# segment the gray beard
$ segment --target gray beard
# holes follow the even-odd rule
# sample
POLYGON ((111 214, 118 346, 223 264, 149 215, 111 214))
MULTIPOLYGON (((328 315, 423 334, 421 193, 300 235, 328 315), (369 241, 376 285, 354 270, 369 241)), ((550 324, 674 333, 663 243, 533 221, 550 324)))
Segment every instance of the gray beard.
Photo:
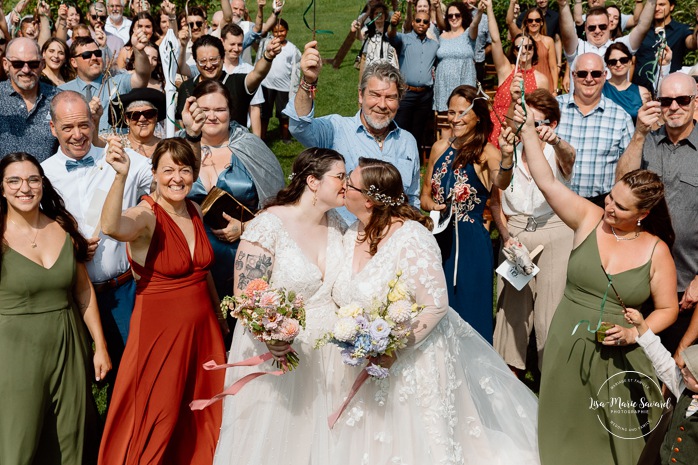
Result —
POLYGON ((378 123, 376 122, 364 112, 363 114, 364 118, 365 119, 368 126, 373 129, 379 131, 384 129, 388 127, 392 121, 392 119, 388 119, 383 123, 378 123))

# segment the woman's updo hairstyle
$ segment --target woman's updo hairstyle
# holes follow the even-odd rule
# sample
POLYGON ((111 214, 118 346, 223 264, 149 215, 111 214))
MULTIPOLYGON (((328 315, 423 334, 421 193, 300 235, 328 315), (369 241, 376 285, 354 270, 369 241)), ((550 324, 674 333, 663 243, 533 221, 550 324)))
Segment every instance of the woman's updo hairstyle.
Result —
POLYGON ((617 182, 621 182, 629 187, 632 193, 638 200, 635 207, 639 210, 649 211, 649 213, 642 221, 642 225, 644 230, 660 238, 671 248, 675 240, 675 236, 665 197, 664 185, 659 176, 650 170, 638 169, 627 173, 617 182))

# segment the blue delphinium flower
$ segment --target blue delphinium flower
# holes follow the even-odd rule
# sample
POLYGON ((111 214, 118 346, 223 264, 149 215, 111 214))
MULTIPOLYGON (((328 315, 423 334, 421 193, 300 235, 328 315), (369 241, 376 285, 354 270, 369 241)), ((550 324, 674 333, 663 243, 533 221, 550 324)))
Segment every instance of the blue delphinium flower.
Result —
POLYGON ((365 368, 369 375, 375 378, 382 379, 387 378, 389 374, 389 369, 380 366, 375 364, 371 364, 365 368))

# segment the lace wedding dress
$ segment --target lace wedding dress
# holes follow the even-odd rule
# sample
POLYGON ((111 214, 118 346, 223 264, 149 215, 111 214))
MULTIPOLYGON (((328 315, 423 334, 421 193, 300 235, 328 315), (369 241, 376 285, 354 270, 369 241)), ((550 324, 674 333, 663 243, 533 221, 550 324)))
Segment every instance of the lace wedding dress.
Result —
MULTIPOLYGON (((526 465, 539 463, 537 448, 537 398, 511 372, 493 348, 449 307, 439 249, 431 233, 417 222, 408 221, 390 237, 362 270, 353 275, 352 265, 357 229, 356 223, 344 235, 344 262, 333 291, 333 297, 339 306, 355 303, 368 306, 373 298, 384 299, 390 282, 399 270, 415 301, 425 307, 415 322, 414 343, 400 352, 386 380, 366 380, 332 430, 333 444, 332 465, 439 464, 477 464, 526 465)), ((362 367, 343 367, 341 388, 345 397, 362 367)), ((341 363, 339 356, 334 363, 341 363)))
MULTIPOLYGON (((224 401, 223 421, 213 465, 314 464, 325 465, 333 463, 329 456, 330 439, 327 418, 335 401, 329 394, 333 389, 329 384, 328 367, 333 348, 328 346, 320 350, 313 349, 314 342, 334 324, 336 307, 331 296, 332 287, 341 267, 343 220, 334 212, 328 212, 328 238, 324 278, 318 266, 308 260, 298 245, 285 230, 282 221, 272 213, 266 212, 255 218, 245 230, 242 239, 260 245, 275 257, 270 282, 271 288, 283 287, 301 294, 305 300, 307 325, 292 344, 300 359, 299 367, 280 376, 266 375, 251 381, 237 395, 227 397, 224 401)), ((236 362, 268 352, 266 346, 255 339, 238 323, 235 330, 228 363, 236 362)), ((258 367, 228 369, 226 375, 226 388, 250 372, 275 370, 269 361, 258 367)))

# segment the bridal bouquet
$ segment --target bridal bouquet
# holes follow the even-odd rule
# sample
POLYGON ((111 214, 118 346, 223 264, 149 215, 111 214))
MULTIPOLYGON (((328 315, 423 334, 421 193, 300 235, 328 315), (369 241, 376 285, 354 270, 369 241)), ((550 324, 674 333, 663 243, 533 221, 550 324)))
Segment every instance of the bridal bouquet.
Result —
MULTIPOLYGON (((231 316, 240 320, 241 324, 250 331, 255 338, 263 342, 281 341, 282 342, 291 343, 299 333, 301 328, 305 328, 305 315, 304 302, 302 296, 282 288, 277 289, 271 288, 265 279, 254 279, 248 284, 243 294, 237 297, 225 296, 221 302, 221 310, 225 314, 229 311, 231 316)), ((299 359, 295 352, 286 353, 286 363, 275 362, 276 366, 292 369, 298 366, 299 359)))
MULTIPOLYGON (((315 349, 330 343, 337 345, 342 351, 343 362, 348 365, 358 366, 366 362, 369 357, 377 357, 384 354, 390 356, 397 350, 406 347, 408 338, 411 333, 413 319, 423 308, 414 302, 405 285, 400 280, 402 273, 398 272, 395 278, 388 283, 388 291, 384 299, 375 298, 370 308, 364 308, 356 304, 350 304, 337 310, 338 319, 334 325, 333 330, 315 342, 315 349)), ((368 375, 380 379, 387 378, 390 369, 371 362, 366 368, 368 375)))

